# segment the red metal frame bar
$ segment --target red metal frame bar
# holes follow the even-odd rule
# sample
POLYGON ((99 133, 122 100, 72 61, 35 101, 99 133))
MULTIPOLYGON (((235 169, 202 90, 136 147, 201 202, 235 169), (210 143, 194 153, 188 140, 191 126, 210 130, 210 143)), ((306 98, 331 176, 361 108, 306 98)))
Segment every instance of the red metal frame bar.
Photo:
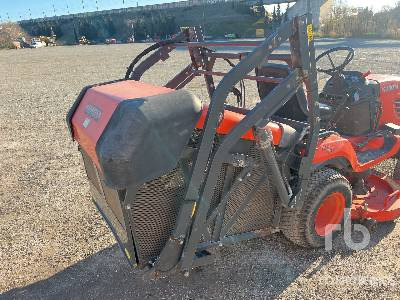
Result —
POLYGON ((188 48, 192 48, 211 47, 255 47, 259 46, 262 42, 263 41, 238 41, 236 42, 189 42, 184 45, 188 47, 188 48))
MULTIPOLYGON (((278 84, 282 82, 283 80, 282 78, 278 78, 266 77, 250 75, 247 75, 243 76, 243 79, 246 79, 261 82, 272 83, 276 83, 278 84)), ((222 76, 222 77, 226 75, 228 73, 224 72, 210 71, 201 70, 197 70, 193 73, 197 76, 205 75, 222 76)))

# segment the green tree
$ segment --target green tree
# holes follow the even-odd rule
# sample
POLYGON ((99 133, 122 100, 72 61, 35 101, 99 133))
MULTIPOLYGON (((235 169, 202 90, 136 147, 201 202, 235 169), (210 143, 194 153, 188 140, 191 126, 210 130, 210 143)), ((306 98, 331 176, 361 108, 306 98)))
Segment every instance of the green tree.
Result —
POLYGON ((259 17, 260 16, 265 16, 265 10, 263 0, 259 0, 257 4, 257 9, 259 17))
POLYGON ((277 23, 277 17, 276 8, 274 5, 274 9, 272 15, 272 23, 275 24, 277 23))
POLYGON ((277 22, 280 23, 281 23, 282 19, 281 8, 279 3, 277 6, 276 14, 277 16, 277 22))
POLYGON ((285 22, 288 21, 288 14, 290 6, 289 3, 287 3, 287 7, 285 13, 284 12, 284 17, 283 18, 285 22))
POLYGON ((104 24, 109 35, 110 36, 114 36, 116 35, 116 31, 117 31, 113 21, 112 18, 107 18, 107 19, 104 24))
POLYGON ((80 35, 82 35, 86 36, 87 39, 92 40, 96 40, 98 37, 98 30, 89 20, 85 19, 79 23, 79 31, 80 35))

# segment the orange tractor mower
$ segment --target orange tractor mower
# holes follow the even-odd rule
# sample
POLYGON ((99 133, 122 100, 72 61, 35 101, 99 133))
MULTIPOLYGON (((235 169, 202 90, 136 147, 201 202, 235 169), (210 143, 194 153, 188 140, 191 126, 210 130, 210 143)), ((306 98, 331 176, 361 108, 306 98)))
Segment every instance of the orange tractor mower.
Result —
POLYGON ((130 264, 155 277, 181 271, 188 275, 191 269, 213 262, 213 249, 279 231, 295 244, 305 247, 322 247, 328 235, 337 234, 339 226, 350 219, 381 222, 394 220, 400 216, 400 166, 397 162, 392 175, 378 172, 378 165, 389 159, 398 159, 400 146, 400 77, 344 70, 354 56, 354 49, 347 47, 334 48, 315 57, 311 14, 306 14, 283 24, 271 35, 261 42, 203 42, 200 28, 184 31, 174 39, 156 43, 141 53, 129 66, 125 78, 84 88, 68 113, 67 120, 73 139, 79 143, 94 202, 110 227, 130 264), (162 87, 140 81, 142 74, 161 60, 166 60, 177 47, 186 47, 192 62, 162 87), (209 104, 204 104, 192 93, 183 88, 196 76, 204 77, 210 98, 209 104), (237 88, 245 80, 257 81, 260 100, 251 110, 245 107, 244 89, 237 88), (215 60, 224 60, 232 68, 226 73, 214 70, 215 60), (331 75, 321 92, 318 88, 317 71, 331 75), (290 53, 280 54, 272 53, 288 39, 290 53), (227 47, 241 49, 251 45, 255 49, 248 52, 217 51, 227 47), (331 56, 338 52, 346 53, 342 62, 336 66, 331 56), (226 100, 230 92, 237 96, 238 105, 227 105, 226 100), (330 63, 328 68, 317 67, 325 58, 330 63), (224 76, 217 86, 213 83, 216 76, 224 76))

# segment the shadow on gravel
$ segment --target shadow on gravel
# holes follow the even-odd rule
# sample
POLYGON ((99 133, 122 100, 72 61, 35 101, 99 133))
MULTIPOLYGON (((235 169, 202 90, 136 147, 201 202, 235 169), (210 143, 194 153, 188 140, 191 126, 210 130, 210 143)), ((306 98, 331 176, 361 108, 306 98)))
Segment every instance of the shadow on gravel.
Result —
MULTIPOLYGON (((366 251, 376 246, 387 236, 394 230, 396 226, 396 222, 384 222, 382 223, 377 223, 371 226, 367 226, 368 231, 370 235, 369 243, 364 249, 359 251, 366 251)), ((353 250, 346 246, 344 241, 342 238, 338 238, 335 242, 335 249, 339 250, 342 257, 350 256, 358 250, 353 250)), ((363 235, 360 231, 352 231, 352 241, 355 243, 361 243, 365 237, 363 235)))
MULTIPOLYGON (((195 271, 188 278, 178 275, 156 281, 144 282, 140 273, 131 269, 119 249, 117 245, 107 248, 80 262, 44 280, 20 288, 16 288, 0 295, 1 299, 63 299, 67 298, 102 299, 156 299, 163 298, 172 299, 217 298, 234 298, 238 299, 255 298, 269 299, 278 297, 285 290, 300 276, 305 273, 305 278, 310 278, 324 267, 334 256, 339 255, 347 256, 352 254, 344 244, 342 238, 335 240, 333 251, 327 252, 323 249, 304 249, 294 246, 281 235, 279 234, 260 239, 248 241, 231 248, 222 248, 216 255, 216 260, 214 264, 195 271)), ((371 243, 369 247, 373 247, 395 228, 395 223, 379 224, 371 236, 371 243)))
POLYGON ((386 222, 382 223, 379 223, 374 226, 370 228, 371 238, 370 242, 366 249, 364 250, 367 250, 374 247, 379 244, 381 240, 391 233, 396 227, 396 223, 394 222, 386 222))

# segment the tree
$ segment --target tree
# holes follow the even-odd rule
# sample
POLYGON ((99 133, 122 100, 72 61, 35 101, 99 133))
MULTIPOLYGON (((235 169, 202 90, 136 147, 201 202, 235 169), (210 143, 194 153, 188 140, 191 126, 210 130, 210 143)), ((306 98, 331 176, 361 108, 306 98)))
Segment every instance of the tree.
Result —
POLYGON ((105 21, 105 26, 107 30, 110 37, 114 36, 116 33, 116 28, 112 19, 113 18, 108 18, 106 22, 105 21))
POLYGON ((79 23, 78 32, 79 30, 80 35, 83 35, 90 40, 96 40, 98 37, 98 29, 93 25, 91 21, 85 18, 84 20, 79 23))
POLYGON ((263 16, 265 16, 265 10, 263 0, 259 0, 257 4, 257 9, 258 15, 263 16))
POLYGON ((288 2, 287 4, 287 7, 285 12, 284 15, 284 20, 285 22, 288 21, 288 14, 290 6, 288 2))
POLYGON ((274 8, 272 15, 272 23, 275 24, 277 23, 277 15, 275 5, 274 8))
POLYGON ((277 22, 280 23, 281 23, 282 19, 281 9, 280 7, 280 3, 279 5, 278 3, 276 12, 277 18, 277 22))

